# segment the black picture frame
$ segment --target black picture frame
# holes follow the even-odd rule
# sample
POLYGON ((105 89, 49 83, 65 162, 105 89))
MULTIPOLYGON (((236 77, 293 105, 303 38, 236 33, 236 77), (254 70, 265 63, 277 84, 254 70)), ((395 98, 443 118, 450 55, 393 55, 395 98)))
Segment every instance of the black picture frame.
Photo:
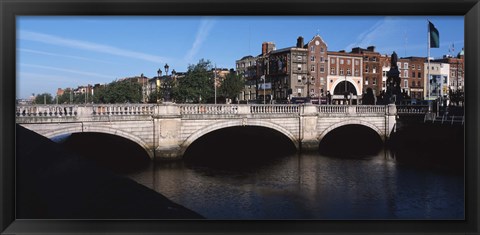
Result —
POLYGON ((396 233, 421 234, 427 233, 438 234, 479 234, 479 163, 478 159, 480 139, 479 122, 480 88, 478 80, 479 76, 480 36, 480 4, 478 0, 359 0, 260 0, 232 0, 228 1, 216 0, 141 0, 107 0, 101 1, 79 0, 0 0, 1 31, 0 100, 0 168, 0 214, 0 231, 4 234, 51 234, 55 233, 64 234, 74 233, 79 234, 152 234, 210 234, 214 233, 237 234, 328 234, 377 233, 381 234, 396 233), (16 220, 15 215, 15 62, 15 34, 16 30, 15 17, 23 15, 461 15, 465 16, 465 84, 466 106, 465 110, 466 186, 466 219, 461 221, 433 221, 427 220, 397 221, 333 221, 306 220, 284 221, 253 221, 141 220, 16 220))

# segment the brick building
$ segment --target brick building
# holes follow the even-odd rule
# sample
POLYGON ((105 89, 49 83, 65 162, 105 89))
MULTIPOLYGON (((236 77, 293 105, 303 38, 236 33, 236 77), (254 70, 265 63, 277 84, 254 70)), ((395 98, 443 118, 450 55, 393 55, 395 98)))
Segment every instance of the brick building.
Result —
POLYGON ((425 95, 425 87, 426 75, 424 70, 425 65, 426 57, 415 57, 403 57, 398 60, 397 65, 399 69, 401 81, 401 87, 402 91, 406 92, 412 99, 422 99, 425 95))
POLYGON ((363 88, 362 92, 365 93, 367 88, 371 88, 374 94, 377 95, 382 91, 383 87, 382 71, 381 54, 375 51, 375 46, 370 46, 366 49, 358 47, 352 49, 351 54, 357 54, 362 55, 363 59, 363 88))
POLYGON ((352 99, 353 103, 358 103, 358 100, 361 99, 363 92, 363 56, 360 54, 354 54, 343 51, 337 52, 327 52, 328 58, 327 90, 333 95, 332 100, 334 104, 343 104, 345 98, 344 97, 345 93, 353 95, 352 99))

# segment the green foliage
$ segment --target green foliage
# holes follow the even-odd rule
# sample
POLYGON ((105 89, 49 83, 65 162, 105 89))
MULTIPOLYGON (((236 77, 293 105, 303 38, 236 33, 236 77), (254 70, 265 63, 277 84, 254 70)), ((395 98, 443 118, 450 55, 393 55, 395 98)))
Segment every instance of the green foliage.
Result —
POLYGON ((214 97, 213 74, 211 71, 211 62, 207 60, 201 59, 197 64, 193 65, 189 65, 188 70, 186 76, 178 81, 177 86, 174 87, 172 91, 172 96, 176 102, 181 103, 193 102, 194 103, 205 103, 210 100, 214 97))
POLYGON ((245 83, 242 77, 240 76, 231 71, 222 82, 219 90, 221 95, 226 98, 235 99, 243 89, 245 83))
POLYGON ((35 98, 34 103, 37 104, 53 104, 53 98, 51 94, 47 93, 42 93, 44 94, 37 95, 35 98))
POLYGON ((103 87, 96 88, 94 93, 93 100, 94 103, 138 103, 142 101, 142 88, 141 84, 133 81, 126 80, 124 81, 115 81, 103 87))

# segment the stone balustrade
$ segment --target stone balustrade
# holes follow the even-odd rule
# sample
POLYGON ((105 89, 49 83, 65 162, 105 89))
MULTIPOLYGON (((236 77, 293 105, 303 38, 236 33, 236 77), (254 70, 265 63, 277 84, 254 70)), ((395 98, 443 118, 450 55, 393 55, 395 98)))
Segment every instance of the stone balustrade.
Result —
POLYGON ((343 105, 321 105, 316 107, 318 107, 318 112, 321 113, 348 113, 349 110, 348 109, 349 106, 343 105))
POLYGON ((93 105, 92 108, 92 115, 146 115, 153 115, 155 107, 155 105, 153 104, 114 104, 112 105, 93 105))
POLYGON ((354 106, 356 107, 356 113, 385 113, 386 111, 386 106, 374 105, 362 105, 358 106, 354 106))
POLYGON ((428 105, 398 105, 397 107, 396 105, 397 113, 400 114, 424 114, 428 113, 429 109, 428 105))
POLYGON ((255 114, 272 114, 295 113, 299 113, 299 105, 290 105, 274 104, 270 105, 270 104, 265 105, 261 104, 254 104, 250 105, 250 113, 255 114))
POLYGON ((201 115, 209 114, 207 115, 216 114, 238 114, 238 105, 229 105, 221 104, 217 105, 213 104, 181 104, 179 105, 180 109, 180 114, 184 115, 187 114, 187 115, 192 114, 203 114, 201 115))
MULTIPOLYGON (((387 106, 373 105, 309 105, 287 104, 188 104, 163 104, 159 105, 155 104, 95 104, 86 106, 72 105, 20 105, 16 107, 16 118, 41 117, 53 117, 57 118, 70 117, 118 116, 140 116, 203 115, 231 115, 254 114, 306 114, 307 111, 310 115, 321 114, 387 114, 387 106)), ((428 110, 428 106, 397 106, 397 113, 425 114, 428 110)))
POLYGON ((20 106, 20 105, 16 107, 16 116, 19 117, 70 117, 78 115, 78 106, 74 105, 34 105, 20 106))

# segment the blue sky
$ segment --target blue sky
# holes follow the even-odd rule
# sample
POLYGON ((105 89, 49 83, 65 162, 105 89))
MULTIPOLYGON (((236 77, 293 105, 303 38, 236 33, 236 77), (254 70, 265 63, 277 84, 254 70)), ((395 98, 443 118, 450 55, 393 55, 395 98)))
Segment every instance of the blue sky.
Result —
POLYGON ((179 72, 186 71, 189 64, 196 64, 202 57, 222 68, 235 68, 235 61, 247 55, 260 55, 262 42, 268 41, 276 44, 277 49, 294 46, 298 36, 303 36, 306 42, 318 34, 326 41, 329 51, 349 50, 353 47, 366 47, 372 45, 382 54, 390 54, 395 50, 400 57, 411 56, 427 56, 427 19, 431 21, 440 32, 440 48, 431 48, 431 56, 438 57, 448 53, 453 43, 455 55, 464 47, 464 16, 362 16, 356 17, 330 16, 326 17, 316 16, 267 16, 249 17, 235 16, 160 16, 156 17, 112 16, 85 16, 81 17, 63 16, 19 16, 17 22, 17 98, 27 98, 33 93, 38 94, 46 92, 54 94, 58 88, 75 87, 88 84, 107 83, 119 78, 143 75, 150 77, 156 76, 156 71, 167 63, 173 69, 179 72))

